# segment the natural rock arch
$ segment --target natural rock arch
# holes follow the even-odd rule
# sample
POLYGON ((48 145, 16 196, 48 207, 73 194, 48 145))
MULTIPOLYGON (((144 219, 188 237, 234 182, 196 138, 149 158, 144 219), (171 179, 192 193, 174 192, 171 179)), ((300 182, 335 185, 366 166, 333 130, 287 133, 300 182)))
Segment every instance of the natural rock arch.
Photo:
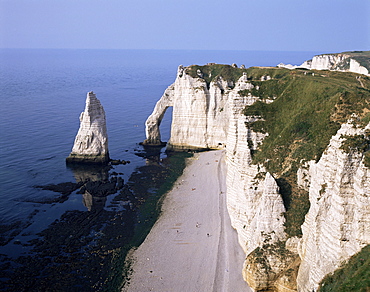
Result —
POLYGON ((173 106, 173 96, 174 86, 172 85, 167 88, 160 100, 157 102, 155 107, 152 113, 148 118, 145 123, 146 127, 146 140, 144 140, 143 145, 154 146, 162 146, 166 144, 161 141, 160 125, 164 116, 166 112, 169 107, 173 106))

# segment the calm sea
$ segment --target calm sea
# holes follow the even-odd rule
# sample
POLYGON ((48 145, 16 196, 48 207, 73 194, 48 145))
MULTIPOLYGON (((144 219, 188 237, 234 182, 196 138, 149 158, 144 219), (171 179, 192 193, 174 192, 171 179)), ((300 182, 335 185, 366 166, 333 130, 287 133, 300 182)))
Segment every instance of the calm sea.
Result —
MULTIPOLYGON (((295 64, 299 64, 320 52, 266 52, 244 51, 171 51, 149 50, 51 50, 1 49, 0 54, 0 234, 3 244, 0 248, 0 253, 5 257, 17 257, 28 253, 31 245, 26 243, 63 216, 68 211, 89 212, 83 203, 82 195, 75 192, 70 195, 66 201, 52 204, 40 204, 41 200, 57 195, 53 192, 34 187, 38 185, 55 184, 66 182, 75 182, 74 172, 65 166, 65 159, 69 154, 79 126, 79 116, 85 105, 86 92, 93 90, 106 111, 110 158, 129 160, 131 164, 119 166, 115 170, 127 181, 131 174, 146 163, 144 158, 137 155, 140 150, 138 143, 145 139, 144 123, 164 91, 175 79, 178 65, 205 64, 209 62, 250 66, 274 66, 281 62, 295 64), (12 234, 12 228, 19 230, 12 234)), ((171 112, 167 112, 161 126, 162 140, 167 141, 170 135, 171 112)))

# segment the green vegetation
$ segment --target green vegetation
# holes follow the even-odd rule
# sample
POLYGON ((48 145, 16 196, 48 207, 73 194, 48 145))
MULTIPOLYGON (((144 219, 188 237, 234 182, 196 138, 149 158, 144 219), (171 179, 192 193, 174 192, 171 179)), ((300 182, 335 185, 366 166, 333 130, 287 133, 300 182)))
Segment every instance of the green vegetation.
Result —
MULTIPOLYGON (((300 190, 296 184, 296 173, 300 165, 305 161, 314 159, 318 160, 329 143, 330 139, 337 131, 342 123, 346 122, 355 113, 363 122, 369 119, 370 103, 370 78, 362 77, 363 88, 356 78, 357 74, 327 71, 290 70, 278 68, 247 68, 248 77, 253 85, 254 89, 241 91, 240 94, 257 96, 261 99, 244 110, 244 115, 261 117, 258 121, 246 124, 248 128, 258 132, 265 132, 269 134, 257 151, 253 152, 253 162, 264 165, 269 172, 273 173, 278 182, 284 201, 286 209, 286 231, 290 236, 301 235, 300 226, 309 207, 308 196, 307 192, 300 190), (260 81, 261 76, 268 75, 273 78, 266 81, 260 81), (265 103, 264 100, 274 98, 274 103, 265 103)), ((357 139, 360 144, 355 147, 366 147, 357 139)), ((369 156, 366 152, 366 161, 370 162, 369 156)))
POLYGON ((370 291, 370 244, 364 248, 360 252, 350 258, 348 262, 341 268, 337 270, 332 274, 325 277, 321 283, 319 291, 321 292, 332 291, 349 291, 366 292, 370 291))
POLYGON ((208 88, 211 81, 215 81, 218 77, 222 76, 223 79, 227 81, 231 81, 230 88, 233 88, 238 79, 244 74, 242 73, 248 71, 245 69, 235 68, 229 65, 217 64, 212 64, 210 65, 199 66, 197 65, 193 65, 186 68, 186 73, 194 78, 199 77, 197 73, 199 69, 202 74, 202 78, 206 81, 208 88))
POLYGON ((368 137, 364 135, 357 135, 353 136, 341 135, 342 136, 340 137, 345 139, 342 143, 341 147, 339 147, 347 153, 353 152, 363 152, 369 149, 370 141, 368 137))
POLYGON ((365 154, 364 161, 364 165, 369 168, 370 168, 370 151, 367 151, 365 154))
POLYGON ((295 182, 295 178, 293 175, 289 177, 281 177, 276 180, 280 190, 286 210, 284 214, 286 221, 284 224, 286 233, 291 237, 296 236, 302 236, 301 226, 303 223, 310 206, 308 192, 298 187, 295 182))

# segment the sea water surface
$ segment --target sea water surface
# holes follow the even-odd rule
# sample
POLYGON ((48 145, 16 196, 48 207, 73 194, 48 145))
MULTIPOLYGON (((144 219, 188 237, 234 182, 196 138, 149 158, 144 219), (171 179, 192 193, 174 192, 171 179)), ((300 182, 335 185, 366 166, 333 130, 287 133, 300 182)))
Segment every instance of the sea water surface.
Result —
MULTIPOLYGON (((205 64, 209 62, 250 66, 274 66, 280 63, 300 64, 319 52, 196 51, 124 50, 0 49, 0 284, 0 288, 17 291, 21 288, 37 291, 40 285, 53 285, 56 280, 53 273, 70 273, 61 289, 101 289, 107 281, 107 274, 102 273, 101 279, 84 283, 85 274, 77 263, 66 270, 61 263, 78 261, 84 256, 85 265, 89 265, 89 256, 79 250, 64 254, 57 239, 47 238, 69 228, 52 229, 73 218, 83 224, 94 221, 89 234, 71 235, 91 240, 84 246, 92 246, 107 225, 119 215, 121 225, 114 227, 114 236, 118 237, 120 230, 134 225, 128 223, 136 213, 121 215, 122 204, 110 205, 113 195, 100 200, 93 219, 89 217, 92 210, 83 195, 75 191, 62 200, 53 200, 61 194, 36 187, 67 182, 76 182, 77 172, 65 165, 65 159, 70 153, 79 125, 79 115, 84 109, 87 91, 94 91, 106 111, 110 158, 129 160, 130 164, 116 166, 113 171, 126 182, 131 181, 131 186, 138 184, 149 187, 143 192, 151 192, 153 188, 149 182, 157 168, 149 168, 150 175, 145 174, 148 163, 142 154, 143 150, 139 143, 145 139, 144 123, 166 88, 175 80, 178 65, 205 64), (34 259, 39 259, 43 247, 56 252, 44 256, 45 262, 41 268, 30 262, 34 259), (20 284, 26 277, 42 279, 24 287, 20 284), (45 269, 45 265, 53 266, 60 264, 58 269, 45 269), (22 268, 31 270, 24 274, 20 273, 22 268), (19 272, 18 278, 13 275, 19 272), (70 254, 82 255, 74 257, 70 254), (63 259, 56 258, 63 255, 63 259)), ((170 135, 171 113, 169 109, 161 125, 162 140, 167 141, 170 135)), ((160 153, 160 159, 167 158, 163 148, 160 153)), ((106 231, 104 235, 109 241, 109 235, 106 231)), ((112 169, 105 174, 112 175, 112 169)))

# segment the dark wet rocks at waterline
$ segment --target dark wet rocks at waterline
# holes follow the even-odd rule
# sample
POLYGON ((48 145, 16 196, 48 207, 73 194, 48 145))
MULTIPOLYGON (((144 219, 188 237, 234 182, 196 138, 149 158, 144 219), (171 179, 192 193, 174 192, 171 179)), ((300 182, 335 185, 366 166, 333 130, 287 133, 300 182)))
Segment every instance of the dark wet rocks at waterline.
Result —
POLYGON ((48 198, 34 202, 39 208, 35 210, 35 214, 26 222, 16 226, 4 226, 0 230, 3 244, 18 245, 21 249, 28 250, 19 256, 1 255, 0 271, 0 290, 13 291, 100 291, 104 290, 117 291, 124 280, 125 256, 129 249, 140 244, 156 220, 160 210, 160 198, 182 172, 184 166, 185 155, 178 158, 177 154, 172 157, 156 160, 141 167, 137 167, 126 182, 111 166, 106 167, 86 166, 79 165, 72 169, 77 182, 69 182, 36 186, 41 191, 46 190, 48 198), (63 209, 66 203, 80 196, 86 210, 66 210, 61 216, 39 232, 30 237, 24 231, 27 226, 35 224, 36 216, 43 215, 43 205, 63 209), (168 185, 167 189, 162 187, 168 185))

